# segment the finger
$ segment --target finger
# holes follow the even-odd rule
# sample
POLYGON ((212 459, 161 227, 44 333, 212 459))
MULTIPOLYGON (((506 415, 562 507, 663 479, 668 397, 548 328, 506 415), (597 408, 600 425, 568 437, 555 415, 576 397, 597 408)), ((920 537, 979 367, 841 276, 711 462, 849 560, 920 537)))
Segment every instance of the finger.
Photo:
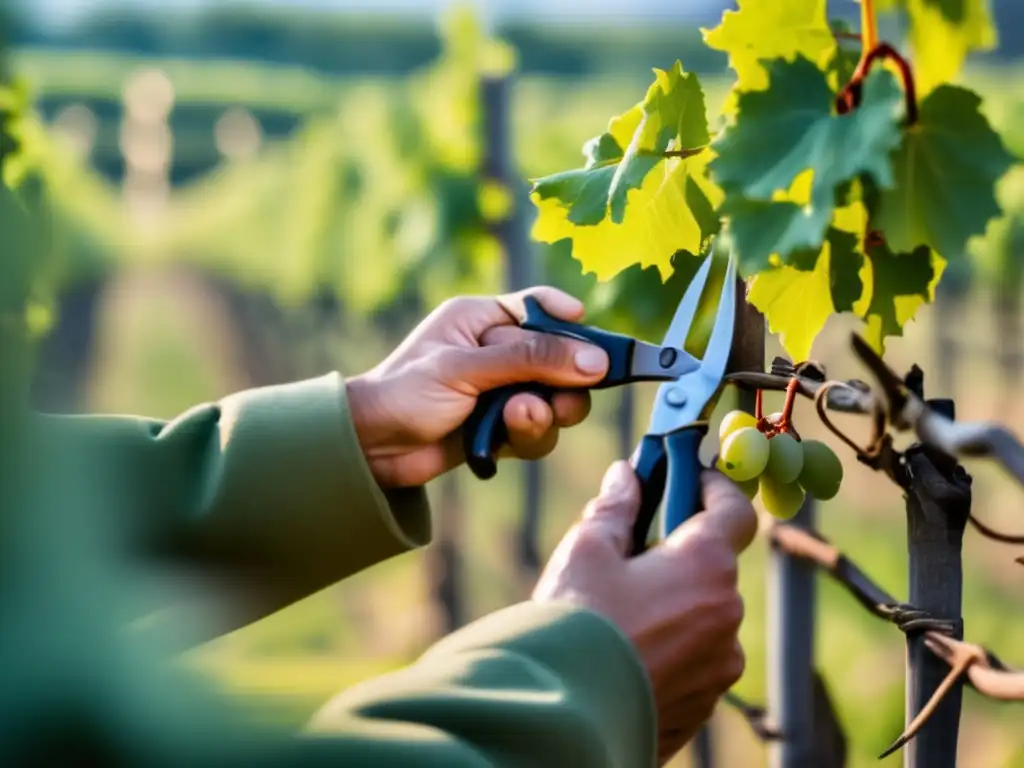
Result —
POLYGON ((752 542, 757 532, 757 516, 750 501, 738 486, 717 470, 706 470, 701 476, 703 504, 705 511, 705 518, 710 525, 715 526, 730 543, 737 554, 745 550, 752 542))
POLYGON ((488 329, 505 326, 518 327, 521 316, 510 313, 497 297, 489 296, 461 296, 446 300, 432 312, 414 332, 414 336, 454 342, 462 346, 474 346, 478 344, 480 336, 488 329))
POLYGON ((498 325, 489 328, 482 333, 479 338, 480 345, 485 346, 490 346, 513 343, 535 334, 536 332, 524 330, 517 325, 498 325))
MULTIPOLYGON (((551 407, 554 412, 554 424, 559 427, 573 427, 583 422, 589 414, 591 409, 591 399, 589 391, 584 390, 555 392, 551 402, 551 407)), ((514 342, 535 334, 530 331, 525 331, 515 326, 497 326, 486 331, 481 338, 481 345, 488 346, 514 342)))
POLYGON ((554 416, 554 424, 559 427, 573 427, 583 422, 589 414, 591 409, 591 398, 589 392, 585 391, 579 392, 566 392, 556 392, 552 399, 551 406, 554 416))
POLYGON ((737 486, 716 470, 705 470, 701 476, 703 505, 704 511, 679 526, 662 544, 668 550, 683 546, 689 546, 695 530, 701 530, 706 534, 721 538, 728 543, 734 553, 738 554, 749 546, 757 532, 757 516, 750 501, 737 486))
POLYGON ((548 286, 535 286, 527 289, 499 296, 497 300, 505 309, 509 313, 515 317, 521 319, 525 316, 524 298, 531 297, 536 299, 543 309, 552 316, 565 321, 577 322, 583 318, 585 310, 583 303, 576 298, 558 289, 548 286))
POLYGON ((523 335, 511 343, 469 348, 452 347, 444 350, 438 360, 440 371, 444 378, 463 391, 474 394, 514 383, 537 382, 559 388, 585 387, 598 383, 608 369, 608 356, 601 348, 586 343, 546 334, 523 335))
POLYGON ((554 424, 554 414, 550 406, 540 398, 532 394, 524 393, 510 398, 503 411, 503 417, 508 430, 511 453, 518 458, 529 460, 539 459, 550 453, 557 443, 558 431, 554 424))
MULTIPOLYGON (((581 391, 566 391, 556 392, 551 403, 551 407, 554 412, 554 424, 559 427, 573 427, 583 422, 589 414, 591 409, 591 398, 588 390, 581 391)), ((525 331, 515 326, 497 326, 485 332, 481 338, 481 344, 487 346, 518 341, 535 333, 530 331, 525 331)))
MULTIPOLYGON (((546 337, 551 339, 551 334, 545 334, 538 332, 524 330, 517 326, 496 326, 489 329, 482 334, 480 340, 481 346, 493 346, 503 344, 536 343, 545 343, 540 340, 546 337)), ((573 426, 583 420, 590 412, 589 394, 585 394, 586 403, 565 404, 570 410, 564 412, 564 418, 571 423, 562 424, 556 408, 556 422, 563 426, 573 426), (578 409, 579 405, 585 405, 585 409, 581 413, 578 409)), ((581 396, 586 393, 574 393, 575 396, 581 396)))
POLYGON ((550 286, 538 286, 514 293, 497 296, 466 296, 449 299, 439 306, 421 326, 418 332, 428 337, 438 333, 447 336, 454 335, 469 346, 479 343, 480 337, 492 327, 515 326, 525 317, 524 298, 532 295, 550 315, 566 321, 577 321, 583 318, 584 308, 582 302, 566 293, 550 286))
POLYGON ((640 486, 635 474, 629 464, 624 461, 617 461, 610 466, 603 479, 600 494, 588 503, 584 510, 581 525, 600 529, 611 541, 618 552, 625 556, 632 544, 632 530, 640 504, 640 486))

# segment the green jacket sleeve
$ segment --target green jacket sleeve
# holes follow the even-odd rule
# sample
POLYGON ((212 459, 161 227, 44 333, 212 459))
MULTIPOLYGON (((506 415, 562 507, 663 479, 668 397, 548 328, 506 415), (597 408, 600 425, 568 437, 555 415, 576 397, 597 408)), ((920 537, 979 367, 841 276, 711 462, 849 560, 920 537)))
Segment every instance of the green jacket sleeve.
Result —
POLYGON ((306 734, 312 739, 337 738, 348 748, 340 753, 346 765, 472 768, 504 766, 616 768, 646 768, 657 764, 656 715, 648 679, 631 642, 604 616, 566 604, 523 603, 490 615, 439 641, 415 665, 351 688, 327 704, 313 719, 306 734))
MULTIPOLYGON (((165 581, 199 582, 189 589, 200 603, 215 583, 231 587, 220 603, 215 632, 226 632, 255 621, 378 562, 430 541, 430 510, 422 487, 384 493, 375 483, 361 451, 348 411, 344 379, 336 373, 306 381, 245 391, 194 408, 168 422, 125 416, 47 416, 60 434, 76 436, 82 444, 102 452, 117 469, 117 492, 131 519, 119 521, 111 530, 128 531, 136 554, 145 553, 154 563, 173 562, 179 571, 165 581)), ((155 605, 177 620, 180 605, 155 605)))

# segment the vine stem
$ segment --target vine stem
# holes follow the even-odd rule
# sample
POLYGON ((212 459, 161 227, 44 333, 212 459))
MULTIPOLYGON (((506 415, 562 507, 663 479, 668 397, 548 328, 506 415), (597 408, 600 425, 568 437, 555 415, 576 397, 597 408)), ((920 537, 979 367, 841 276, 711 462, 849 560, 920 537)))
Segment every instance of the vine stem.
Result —
POLYGON ((788 425, 795 403, 799 383, 795 378, 790 380, 787 386, 785 399, 782 414, 782 423, 788 425))
POLYGON ((837 98, 838 111, 842 114, 851 111, 859 104, 862 85, 874 64, 880 60, 889 60, 896 64, 904 90, 907 126, 914 125, 918 119, 918 110, 915 81, 911 65, 900 53, 887 43, 880 43, 864 54, 848 84, 842 89, 837 98))
POLYGON ((877 16, 874 5, 874 0, 861 0, 861 30, 862 52, 861 64, 863 64, 872 51, 878 46, 879 39, 878 34, 877 16))

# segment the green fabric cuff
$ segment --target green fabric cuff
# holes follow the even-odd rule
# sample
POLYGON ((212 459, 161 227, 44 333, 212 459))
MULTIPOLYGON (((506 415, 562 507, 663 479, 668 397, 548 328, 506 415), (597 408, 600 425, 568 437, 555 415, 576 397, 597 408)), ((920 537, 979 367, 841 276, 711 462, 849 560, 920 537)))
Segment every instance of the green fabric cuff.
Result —
POLYGON ((345 383, 340 375, 334 374, 324 378, 337 378, 342 414, 343 457, 354 456, 356 460, 344 463, 345 481, 354 487, 367 488, 372 503, 385 527, 394 537, 400 551, 421 547, 430 543, 432 536, 431 511, 427 494, 423 486, 417 487, 382 490, 374 479, 359 442, 350 411, 345 383))
POLYGON ((631 640, 612 622, 601 614, 567 602, 535 602, 529 601, 495 612, 452 634, 431 647, 422 658, 426 662, 435 657, 472 649, 501 648, 527 657, 548 668, 561 679, 577 708, 588 713, 607 747, 610 765, 644 768, 657 765, 657 713, 650 681, 631 640))
POLYGON ((221 510, 226 519, 220 521, 243 552, 265 552, 269 561, 284 565, 285 572, 302 581, 303 590, 309 594, 383 560, 429 543, 431 536, 430 506, 424 488, 410 488, 386 493, 379 488, 362 453, 349 410, 344 381, 340 374, 333 373, 314 379, 242 392, 221 400, 220 442, 222 466, 211 486, 231 499, 209 499, 201 507, 221 510))

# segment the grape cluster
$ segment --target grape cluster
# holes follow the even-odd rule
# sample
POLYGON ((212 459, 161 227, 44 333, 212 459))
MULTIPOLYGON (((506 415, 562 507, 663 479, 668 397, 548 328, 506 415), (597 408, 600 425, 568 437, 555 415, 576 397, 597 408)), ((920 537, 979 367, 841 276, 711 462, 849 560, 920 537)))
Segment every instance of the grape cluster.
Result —
POLYGON ((811 439, 800 439, 787 425, 788 420, 781 412, 761 419, 742 411, 731 411, 724 417, 719 430, 720 449, 717 468, 736 483, 752 501, 759 493, 765 509, 776 518, 789 519, 800 509, 806 493, 819 500, 829 500, 837 494, 843 477, 842 464, 834 452, 823 442, 811 439))

